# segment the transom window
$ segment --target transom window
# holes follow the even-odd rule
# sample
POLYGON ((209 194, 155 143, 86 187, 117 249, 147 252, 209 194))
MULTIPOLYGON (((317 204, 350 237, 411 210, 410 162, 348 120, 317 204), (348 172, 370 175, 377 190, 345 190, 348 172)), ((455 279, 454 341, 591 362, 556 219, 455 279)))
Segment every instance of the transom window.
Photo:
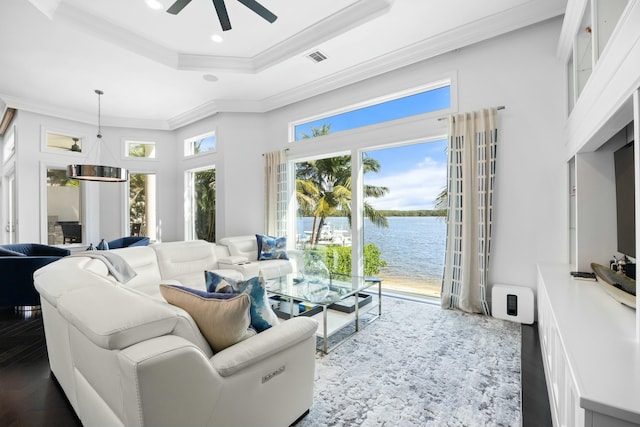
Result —
POLYGON ((216 150, 216 139, 215 132, 212 132, 198 136, 185 140, 185 156, 189 156, 213 152, 217 151, 216 150))
POLYGON ((148 158, 156 158, 156 143, 148 141, 138 141, 127 140, 125 143, 125 157, 148 158))
POLYGON ((292 123, 293 136, 295 141, 357 128, 439 110, 450 108, 451 100, 450 81, 435 87, 431 84, 429 90, 419 89, 414 93, 407 94, 406 92, 395 96, 387 97, 383 100, 372 100, 366 105, 351 106, 341 111, 297 123, 292 123))
POLYGON ((51 131, 46 131, 45 136, 45 151, 81 153, 83 150, 83 141, 81 137, 67 134, 50 132, 51 131))

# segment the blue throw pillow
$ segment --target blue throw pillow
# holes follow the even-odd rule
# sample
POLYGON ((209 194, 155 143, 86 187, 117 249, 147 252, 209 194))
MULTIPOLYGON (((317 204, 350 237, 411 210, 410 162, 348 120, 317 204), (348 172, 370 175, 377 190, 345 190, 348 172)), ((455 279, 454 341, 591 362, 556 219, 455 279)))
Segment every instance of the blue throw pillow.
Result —
POLYGON ((254 277, 244 281, 236 280, 224 277, 212 271, 205 272, 207 279, 207 291, 219 293, 224 290, 225 293, 229 287, 233 289, 238 293, 243 293, 248 295, 251 303, 250 307, 251 327, 259 333, 279 323, 278 317, 273 310, 269 302, 264 282, 258 277, 254 277), (213 287, 209 287, 210 283, 213 287))
POLYGON ((258 260, 269 260, 278 259, 289 260, 286 248, 287 244, 286 241, 286 237, 274 237, 256 234, 258 249, 258 260))
POLYGON ((205 270, 205 279, 206 289, 210 292, 220 293, 227 294, 234 294, 239 292, 236 286, 237 280, 231 279, 221 276, 214 272, 205 270))

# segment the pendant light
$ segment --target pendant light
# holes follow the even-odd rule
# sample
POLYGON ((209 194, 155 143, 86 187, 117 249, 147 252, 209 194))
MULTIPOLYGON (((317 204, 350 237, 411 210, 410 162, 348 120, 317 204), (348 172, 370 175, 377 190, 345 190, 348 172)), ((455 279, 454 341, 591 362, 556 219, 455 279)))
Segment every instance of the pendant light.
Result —
MULTIPOLYGON (((95 164, 72 164, 67 166, 67 176, 72 179, 105 182, 123 182, 128 180, 128 171, 124 168, 113 166, 107 166, 95 164)), ((101 119, 100 98, 103 93, 103 91, 95 89, 95 92, 98 96, 98 131, 97 135, 98 140, 95 145, 98 145, 102 138, 101 125, 101 119)), ((96 147, 94 146, 92 150, 96 147)))

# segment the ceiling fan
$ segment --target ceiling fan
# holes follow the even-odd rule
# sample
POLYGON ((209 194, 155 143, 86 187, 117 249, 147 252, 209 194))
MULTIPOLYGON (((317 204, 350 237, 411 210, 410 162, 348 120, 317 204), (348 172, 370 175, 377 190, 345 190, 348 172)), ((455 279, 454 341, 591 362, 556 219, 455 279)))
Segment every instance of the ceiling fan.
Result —
MULTIPOLYGON (((238 1, 270 23, 273 23, 278 17, 255 0, 238 0, 238 1)), ((226 8, 224 0, 212 0, 218 16, 221 25, 224 32, 232 28, 226 8)), ((192 1, 190 0, 176 0, 172 6, 167 9, 167 13, 176 15, 187 5, 192 1)))

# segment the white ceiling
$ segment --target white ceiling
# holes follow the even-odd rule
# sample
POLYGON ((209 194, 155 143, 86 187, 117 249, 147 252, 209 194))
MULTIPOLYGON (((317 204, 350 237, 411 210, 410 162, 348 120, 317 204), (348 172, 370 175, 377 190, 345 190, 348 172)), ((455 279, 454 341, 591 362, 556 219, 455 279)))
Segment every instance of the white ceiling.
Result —
POLYGON ((258 0, 279 17, 272 25, 235 0, 225 0, 233 29, 222 32, 211 0, 193 0, 177 16, 164 12, 175 0, 159 0, 164 10, 152 10, 141 0, 2 0, 0 7, 0 99, 10 107, 94 123, 97 111, 96 88, 105 92, 101 102, 104 125, 173 129, 221 111, 263 112, 519 28, 560 15, 565 11, 565 0, 258 0), (316 64, 304 56, 319 48, 329 59, 316 64), (210 39, 213 34, 220 34, 225 40, 217 44, 210 39))

